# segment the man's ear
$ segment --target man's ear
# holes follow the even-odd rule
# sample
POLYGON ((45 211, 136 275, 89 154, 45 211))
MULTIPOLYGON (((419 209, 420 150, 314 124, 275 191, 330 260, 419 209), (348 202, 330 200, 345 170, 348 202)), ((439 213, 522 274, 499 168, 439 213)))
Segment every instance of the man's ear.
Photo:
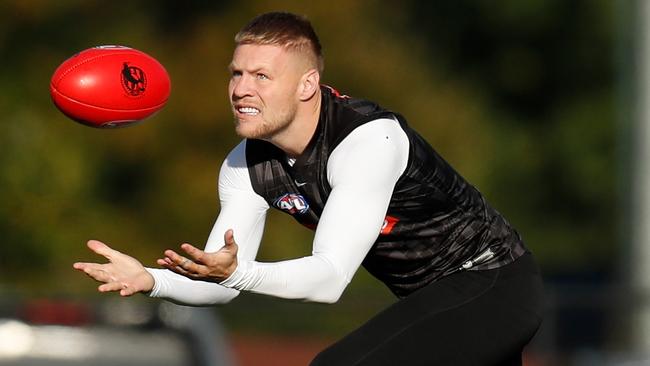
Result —
POLYGON ((310 69, 302 76, 299 87, 299 97, 301 101, 305 101, 311 99, 320 87, 320 76, 319 72, 315 69, 310 69))

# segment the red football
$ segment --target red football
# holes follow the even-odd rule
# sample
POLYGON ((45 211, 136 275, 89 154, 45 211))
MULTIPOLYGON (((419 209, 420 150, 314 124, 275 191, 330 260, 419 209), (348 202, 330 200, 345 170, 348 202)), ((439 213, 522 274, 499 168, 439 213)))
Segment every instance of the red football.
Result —
POLYGON ((142 120, 164 107, 170 94, 171 86, 169 76, 164 67, 154 58, 138 50, 122 46, 99 46, 82 51, 62 63, 55 71, 51 79, 50 92, 53 101, 59 110, 72 119, 81 123, 97 128, 120 127, 142 120))

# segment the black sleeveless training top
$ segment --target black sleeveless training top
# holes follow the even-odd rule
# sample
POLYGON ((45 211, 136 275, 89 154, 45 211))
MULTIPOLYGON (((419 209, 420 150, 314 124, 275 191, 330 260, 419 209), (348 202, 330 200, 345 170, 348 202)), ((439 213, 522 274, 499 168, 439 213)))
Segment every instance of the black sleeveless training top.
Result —
POLYGON ((283 151, 268 142, 248 139, 246 149, 246 158, 253 189, 267 201, 270 206, 292 215, 297 221, 314 230, 331 190, 327 180, 327 165, 330 154, 349 133, 359 126, 379 118, 395 118, 408 137, 410 146, 408 165, 396 184, 380 235, 363 261, 363 265, 370 273, 383 282, 399 297, 403 297, 435 280, 459 270, 480 270, 496 268, 512 262, 526 252, 522 239, 501 214, 491 207, 477 190, 463 179, 422 137, 408 126, 404 118, 369 101, 347 97, 326 86, 321 86, 322 96, 320 118, 316 132, 302 155, 290 166, 283 151))

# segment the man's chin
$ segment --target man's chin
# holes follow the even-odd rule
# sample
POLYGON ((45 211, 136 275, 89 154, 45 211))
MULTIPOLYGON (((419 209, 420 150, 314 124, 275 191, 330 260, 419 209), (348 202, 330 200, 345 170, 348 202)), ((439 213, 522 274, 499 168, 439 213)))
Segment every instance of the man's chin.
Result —
POLYGON ((271 123, 264 121, 249 121, 235 120, 235 133, 241 137, 249 139, 269 140, 286 129, 289 125, 289 123, 271 123))
POLYGON ((235 119, 235 131, 238 136, 245 138, 252 138, 251 135, 253 131, 252 130, 249 125, 247 127, 247 122, 239 120, 240 119, 235 119))
POLYGON ((236 134, 241 137, 243 138, 252 139, 264 139, 265 135, 267 135, 258 129, 245 128, 248 127, 241 124, 242 123, 237 123, 235 130, 236 134))

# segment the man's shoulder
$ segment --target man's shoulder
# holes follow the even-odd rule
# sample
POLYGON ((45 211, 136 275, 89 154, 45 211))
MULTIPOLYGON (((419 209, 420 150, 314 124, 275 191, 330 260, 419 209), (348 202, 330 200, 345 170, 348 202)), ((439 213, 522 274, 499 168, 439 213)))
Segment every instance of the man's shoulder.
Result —
POLYGON ((331 86, 323 85, 322 87, 324 98, 331 114, 336 115, 340 118, 344 116, 350 118, 354 119, 382 114, 387 114, 391 112, 382 107, 377 103, 368 99, 349 96, 340 92, 332 87, 331 86))
POLYGON ((325 88, 325 104, 327 109, 325 116, 327 119, 325 130, 328 140, 330 148, 333 149, 354 130, 360 126, 372 121, 380 119, 392 118, 396 115, 393 112, 370 100, 347 96, 335 91, 325 88))

